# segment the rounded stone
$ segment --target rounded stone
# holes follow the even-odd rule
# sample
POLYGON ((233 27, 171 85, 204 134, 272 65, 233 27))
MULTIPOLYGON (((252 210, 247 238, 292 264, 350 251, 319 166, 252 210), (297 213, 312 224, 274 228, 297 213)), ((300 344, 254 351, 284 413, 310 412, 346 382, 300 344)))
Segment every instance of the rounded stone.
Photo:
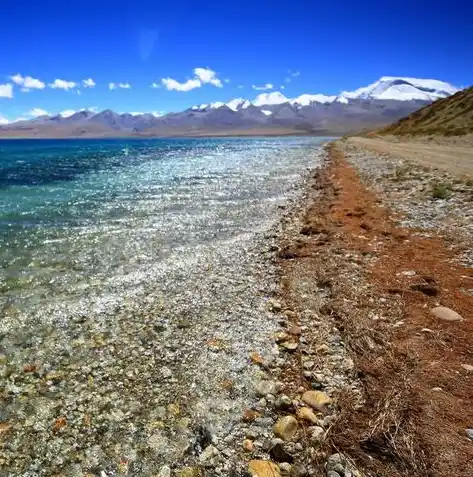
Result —
POLYGON ((285 441, 289 441, 294 438, 298 430, 298 425, 297 420, 291 415, 280 418, 273 427, 273 431, 276 436, 279 437, 285 441))
POLYGON ((252 477, 280 477, 281 475, 279 468, 277 465, 270 461, 264 460, 253 460, 249 462, 248 470, 252 477))
POLYGON ((314 424, 318 422, 318 419, 314 412, 309 408, 307 407, 303 407, 297 410, 297 417, 302 420, 308 421, 314 424))
POLYGON ((453 310, 449 308, 441 306, 432 309, 431 312, 435 317, 441 320, 450 322, 463 321, 463 317, 459 314, 453 310))
POLYGON ((245 439, 243 442, 243 449, 248 452, 253 452, 254 450, 254 446, 253 441, 249 440, 250 439, 245 439))
POLYGON ((171 470, 169 466, 165 465, 160 470, 157 477, 171 477, 171 470))
POLYGON ((302 397, 303 402, 304 402, 313 408, 319 411, 325 410, 326 406, 332 402, 331 398, 323 392, 319 391, 306 391, 302 397))

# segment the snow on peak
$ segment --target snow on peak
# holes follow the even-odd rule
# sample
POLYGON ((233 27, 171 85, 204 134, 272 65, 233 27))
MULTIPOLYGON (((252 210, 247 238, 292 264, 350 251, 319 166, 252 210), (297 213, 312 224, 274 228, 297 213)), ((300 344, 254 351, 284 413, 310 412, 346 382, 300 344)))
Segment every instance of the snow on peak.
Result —
POLYGON ((236 111, 240 109, 245 109, 249 107, 251 103, 247 100, 243 98, 235 98, 226 104, 227 107, 234 111, 236 111))
POLYGON ((280 92, 272 92, 270 93, 263 93, 258 95, 252 103, 254 106, 273 105, 281 104, 291 101, 280 92))
MULTIPOLYGON (((251 106, 259 107, 279 105, 287 103, 297 108, 307 107, 315 103, 324 104, 338 103, 347 104, 352 100, 358 99, 367 100, 388 100, 409 101, 416 100, 433 101, 437 99, 446 97, 458 91, 456 87, 446 82, 437 80, 406 77, 383 76, 377 81, 367 86, 359 88, 353 91, 344 91, 340 95, 304 94, 292 99, 286 97, 283 93, 276 91, 260 94, 251 102, 241 97, 233 99, 226 103, 216 102, 191 107, 192 111, 205 111, 209 109, 218 109, 225 106, 235 112, 245 109, 251 106)), ((265 109, 265 115, 270 109, 265 109)))
POLYGON ((342 92, 341 97, 349 99, 364 99, 397 100, 403 101, 418 100, 434 101, 439 98, 443 98, 455 93, 459 90, 449 83, 437 80, 421 79, 405 77, 396 77, 384 76, 377 81, 365 87, 363 87, 351 92, 342 92))
POLYGON ((261 112, 267 116, 271 116, 269 115, 273 114, 272 111, 266 110, 261 110, 261 112))
POLYGON ((323 103, 329 103, 333 102, 336 98, 336 96, 328 96, 321 94, 303 94, 289 102, 294 105, 305 106, 309 106, 312 102, 323 103))

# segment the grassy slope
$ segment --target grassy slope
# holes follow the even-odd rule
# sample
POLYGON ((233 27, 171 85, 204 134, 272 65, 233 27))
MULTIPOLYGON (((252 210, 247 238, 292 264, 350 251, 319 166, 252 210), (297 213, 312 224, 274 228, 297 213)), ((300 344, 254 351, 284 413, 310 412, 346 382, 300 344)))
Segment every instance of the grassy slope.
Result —
POLYGON ((459 135, 468 134, 473 132, 473 86, 457 93, 450 97, 439 100, 415 112, 393 124, 382 129, 375 133, 379 134, 406 135, 459 135))

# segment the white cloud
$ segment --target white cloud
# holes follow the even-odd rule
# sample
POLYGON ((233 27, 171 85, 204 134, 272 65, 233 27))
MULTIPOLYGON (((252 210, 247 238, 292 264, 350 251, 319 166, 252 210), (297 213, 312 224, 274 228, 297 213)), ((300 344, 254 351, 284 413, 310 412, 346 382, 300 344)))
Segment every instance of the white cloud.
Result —
POLYGON ((216 72, 208 68, 196 68, 192 71, 194 71, 195 77, 199 79, 203 84, 211 84, 217 87, 223 87, 221 80, 217 78, 216 72))
MULTIPOLYGON (((217 77, 217 73, 213 70, 209 68, 194 68, 193 73, 194 73, 194 77, 182 83, 174 79, 169 77, 161 79, 161 84, 168 90, 182 91, 184 92, 199 88, 205 84, 210 84, 219 88, 223 87, 222 81, 217 77)), ((155 88, 160 87, 156 83, 152 83, 151 87, 155 88)))
POLYGON ((230 79, 227 78, 223 80, 226 84, 230 83, 230 79))
POLYGON ((45 89, 45 83, 38 79, 34 78, 30 76, 23 77, 20 73, 12 76, 9 78, 17 85, 22 87, 20 91, 27 92, 33 89, 45 89))
POLYGON ((49 84, 50 87, 54 89, 62 89, 67 91, 72 89, 76 87, 77 83, 72 81, 68 81, 60 79, 55 79, 54 82, 49 84))
POLYGON ((13 98, 13 88, 11 84, 0 84, 0 98, 13 98))
POLYGON ((285 88, 284 84, 283 86, 282 84, 280 87, 281 90, 284 90, 285 88))
POLYGON ((155 82, 154 81, 151 85, 152 88, 158 89, 162 87, 161 85, 155 82))
POLYGON ((48 115, 50 114, 45 110, 41 108, 34 108, 27 113, 30 116, 36 117, 48 115))
POLYGON ((131 87, 132 86, 128 83, 118 83, 110 82, 108 86, 110 90, 114 90, 119 88, 124 89, 130 89, 131 87))
POLYGON ((274 87, 274 85, 270 83, 268 83, 262 86, 251 85, 254 90, 266 90, 273 89, 274 87))
POLYGON ((183 91, 189 91, 193 89, 201 87, 203 85, 199 79, 188 79, 185 83, 181 83, 171 78, 163 78, 161 81, 162 85, 168 90, 183 91))
POLYGON ((242 85, 238 85, 238 86, 239 89, 243 89, 245 87, 242 85))
POLYGON ((92 88, 96 86, 96 84, 93 79, 90 78, 82 80, 82 83, 85 88, 92 88))
POLYGON ((1 114, 0 115, 0 125, 5 125, 10 123, 10 121, 5 117, 1 114))

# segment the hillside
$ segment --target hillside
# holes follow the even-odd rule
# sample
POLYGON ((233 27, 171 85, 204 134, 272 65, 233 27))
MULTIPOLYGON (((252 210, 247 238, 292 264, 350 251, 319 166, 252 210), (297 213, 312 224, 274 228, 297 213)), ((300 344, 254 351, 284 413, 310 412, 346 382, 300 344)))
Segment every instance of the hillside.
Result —
POLYGON ((379 134, 402 135, 444 135, 448 136, 469 134, 473 132, 473 86, 458 92, 451 96, 436 101, 411 114, 395 123, 377 132, 379 134))

